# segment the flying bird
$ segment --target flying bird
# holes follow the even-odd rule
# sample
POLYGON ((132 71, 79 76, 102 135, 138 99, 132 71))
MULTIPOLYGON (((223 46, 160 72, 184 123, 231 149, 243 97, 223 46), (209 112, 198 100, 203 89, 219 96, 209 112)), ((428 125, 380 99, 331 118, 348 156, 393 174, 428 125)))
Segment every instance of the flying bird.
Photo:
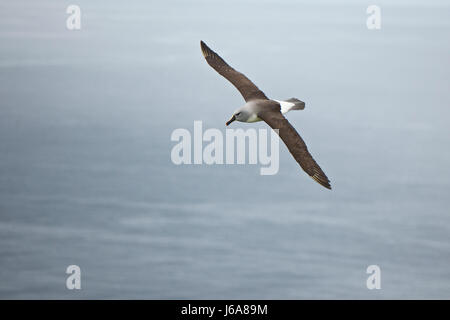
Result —
POLYGON ((245 105, 235 111, 230 120, 225 123, 228 127, 233 121, 250 122, 264 121, 273 129, 279 129, 278 133, 292 155, 306 173, 322 186, 328 189, 331 189, 330 181, 309 152, 306 144, 294 128, 283 115, 289 111, 294 110, 303 110, 305 107, 305 103, 295 98, 284 100, 271 100, 250 80, 243 74, 235 70, 229 65, 216 53, 212 50, 201 40, 201 49, 204 57, 209 65, 234 85, 241 94, 246 102, 245 105))

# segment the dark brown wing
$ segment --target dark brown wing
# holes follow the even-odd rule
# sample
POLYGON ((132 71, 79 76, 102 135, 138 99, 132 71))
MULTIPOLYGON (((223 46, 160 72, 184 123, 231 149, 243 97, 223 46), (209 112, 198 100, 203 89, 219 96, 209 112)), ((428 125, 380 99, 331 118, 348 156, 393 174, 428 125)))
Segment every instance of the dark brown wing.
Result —
POLYGON ((309 152, 305 143, 295 129, 281 113, 280 111, 268 110, 257 115, 268 124, 273 129, 279 129, 279 135, 280 137, 286 145, 288 149, 295 159, 306 173, 311 176, 314 180, 326 188, 331 189, 330 181, 320 167, 313 158, 309 152))
POLYGON ((225 62, 218 54, 213 51, 201 40, 201 49, 204 57, 209 65, 213 68, 221 75, 231 82, 239 91, 246 101, 258 99, 268 99, 262 91, 250 80, 246 76, 239 72, 234 69, 225 62))

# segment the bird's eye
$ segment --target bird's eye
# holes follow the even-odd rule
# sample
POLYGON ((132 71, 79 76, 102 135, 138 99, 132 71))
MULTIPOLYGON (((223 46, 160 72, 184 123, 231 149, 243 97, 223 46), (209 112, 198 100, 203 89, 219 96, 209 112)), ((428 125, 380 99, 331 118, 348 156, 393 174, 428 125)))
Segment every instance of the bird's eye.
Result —
POLYGON ((242 112, 238 112, 237 114, 236 112, 236 116, 240 115, 241 113, 242 112))

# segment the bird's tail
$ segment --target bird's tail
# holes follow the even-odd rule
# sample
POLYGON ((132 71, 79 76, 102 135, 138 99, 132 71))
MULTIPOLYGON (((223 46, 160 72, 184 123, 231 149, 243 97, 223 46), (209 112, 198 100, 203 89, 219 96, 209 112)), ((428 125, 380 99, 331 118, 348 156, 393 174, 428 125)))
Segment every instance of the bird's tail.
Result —
POLYGON ((280 103, 281 109, 281 111, 283 114, 288 112, 292 110, 303 110, 305 107, 305 103, 302 101, 296 98, 292 98, 288 99, 280 101, 276 100, 276 101, 280 103))
POLYGON ((292 110, 303 110, 305 107, 305 103, 302 101, 296 98, 292 98, 288 99, 283 101, 285 101, 293 104, 293 106, 289 109, 292 110))

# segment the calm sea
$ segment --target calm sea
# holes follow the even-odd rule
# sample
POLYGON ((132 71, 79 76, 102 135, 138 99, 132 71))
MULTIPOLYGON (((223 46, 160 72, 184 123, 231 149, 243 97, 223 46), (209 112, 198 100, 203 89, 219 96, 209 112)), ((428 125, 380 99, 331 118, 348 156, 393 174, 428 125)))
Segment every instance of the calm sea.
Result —
MULTIPOLYGON (((450 116, 449 65, 450 4, 446 1, 377 1, 381 9, 381 30, 367 30, 367 3, 356 1, 230 1, 75 1, 81 8, 81 31, 66 30, 67 8, 74 1, 0 1, 0 298, 65 298, 134 298, 347 299, 450 298, 450 116), (273 176, 260 176, 258 165, 174 165, 170 159, 172 130, 179 128, 193 129, 193 121, 202 119, 204 128, 225 129, 225 122, 243 102, 239 93, 204 62, 198 42, 202 39, 233 66, 247 75, 270 97, 277 99, 296 97, 306 102, 306 109, 287 115, 309 146, 310 151, 332 181, 333 191, 322 188, 302 172, 284 146, 280 143, 280 172, 273 176), (66 267, 73 264, 81 267, 81 290, 66 290, 66 267), (378 265, 381 270, 381 290, 367 290, 367 266, 378 265)), ((265 128, 264 124, 232 123, 234 128, 265 128)))

